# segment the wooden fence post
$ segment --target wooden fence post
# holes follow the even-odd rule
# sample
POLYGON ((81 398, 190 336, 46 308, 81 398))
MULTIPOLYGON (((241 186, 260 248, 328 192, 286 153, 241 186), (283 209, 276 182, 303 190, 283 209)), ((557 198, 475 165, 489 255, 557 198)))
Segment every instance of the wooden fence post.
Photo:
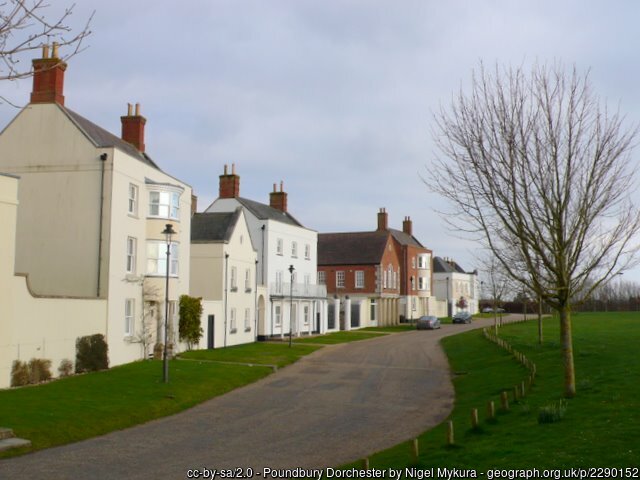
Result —
POLYGON ((501 407, 504 411, 508 411, 509 409, 509 404, 508 395, 506 391, 502 391, 501 394, 501 407))
POLYGON ((494 401, 489 401, 487 405, 487 410, 488 418, 491 419, 495 419, 495 406, 494 401))
POLYGON ((454 437, 454 428, 453 423, 450 419, 447 424, 447 445, 454 445, 455 442, 454 437))
POLYGON ((472 429, 477 429, 478 427, 479 422, 478 419, 478 412, 477 408, 473 408, 471 411, 471 423, 472 429))
POLYGON ((418 461, 419 453, 419 443, 417 438, 416 438, 412 440, 412 453, 414 461, 416 462, 418 461))

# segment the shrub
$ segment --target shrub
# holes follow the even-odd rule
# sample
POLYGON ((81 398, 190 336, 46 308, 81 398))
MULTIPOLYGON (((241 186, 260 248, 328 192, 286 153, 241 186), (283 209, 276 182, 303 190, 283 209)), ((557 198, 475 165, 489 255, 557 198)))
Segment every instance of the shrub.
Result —
POLYGON ((58 368, 59 376, 61 377, 65 377, 70 376, 73 372, 73 363, 71 360, 67 359, 63 359, 60 363, 59 367, 58 368))
POLYGON ((14 360, 12 365, 11 378, 11 387, 19 386, 28 385, 30 381, 29 367, 26 362, 22 362, 18 360, 14 360))
POLYGON ((201 328, 202 302, 202 298, 191 297, 187 295, 181 295, 179 301, 179 337, 181 341, 186 341, 190 350, 194 344, 198 344, 203 334, 203 329, 201 328))
POLYGON ((44 359, 40 359, 32 358, 29 362, 28 367, 29 369, 30 383, 35 384, 50 380, 52 376, 51 371, 51 360, 44 359))
POLYGON ((562 399, 557 402, 553 402, 539 409, 538 419, 538 423, 542 424, 547 423, 552 423, 559 422, 564 416, 567 408, 567 404, 566 400, 562 399))
POLYGON ((76 373, 95 371, 108 369, 108 346, 102 334, 96 334, 89 336, 79 337, 76 341, 76 373))

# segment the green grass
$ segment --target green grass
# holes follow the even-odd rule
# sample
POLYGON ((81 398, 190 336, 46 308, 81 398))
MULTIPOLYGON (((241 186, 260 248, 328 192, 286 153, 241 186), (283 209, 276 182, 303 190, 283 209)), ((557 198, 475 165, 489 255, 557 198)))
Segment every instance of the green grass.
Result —
POLYGON ((410 323, 408 324, 404 324, 388 326, 378 327, 368 327, 360 329, 359 331, 387 333, 395 333, 399 332, 415 330, 416 328, 415 323, 410 323))
POLYGON ((482 337, 480 331, 474 331, 443 339, 443 344, 455 374, 456 404, 450 419, 454 421, 456 441, 455 447, 445 447, 445 423, 420 436, 420 457, 417 465, 412 461, 409 445, 405 443, 371 457, 371 466, 377 468, 401 468, 412 465, 422 468, 441 467, 471 468, 483 473, 491 468, 517 468, 626 467, 640 465, 640 422, 638 418, 640 406, 640 363, 637 359, 637 345, 640 338, 640 313, 602 313, 598 314, 573 314, 574 348, 578 396, 566 402, 567 408, 561 422, 538 424, 539 409, 561 399, 563 391, 563 373, 560 353, 558 320, 551 318, 544 320, 545 343, 541 346, 537 344, 537 323, 533 321, 503 327, 500 334, 537 365, 538 375, 532 391, 515 405, 511 399, 511 411, 500 414, 494 422, 486 421, 486 403, 493 399, 499 408, 499 394, 503 389, 509 391, 529 373, 505 352, 482 337), (470 410, 477 407, 482 421, 478 431, 470 430, 470 410))
POLYGON ((378 333, 374 333, 370 331, 354 330, 356 331, 341 331, 319 336, 312 337, 298 338, 294 339, 294 343, 301 344, 309 343, 312 344, 335 344, 344 343, 380 337, 380 335, 386 334, 382 332, 378 333))
POLYGON ((0 391, 0 418, 3 426, 12 428, 16 436, 31 440, 33 448, 8 451, 0 453, 0 458, 81 440, 146 422, 152 419, 176 413, 206 400, 257 380, 271 373, 273 369, 266 367, 254 367, 174 360, 170 362, 169 384, 162 383, 162 361, 135 362, 105 371, 69 377, 42 385, 0 391))
POLYGON ((180 357, 187 359, 194 359, 212 361, 238 363, 247 363, 259 365, 274 365, 282 367, 295 362, 301 357, 311 353, 321 347, 310 345, 299 345, 297 341, 290 348, 287 342, 262 342, 247 344, 224 348, 211 350, 199 350, 181 353, 180 357))

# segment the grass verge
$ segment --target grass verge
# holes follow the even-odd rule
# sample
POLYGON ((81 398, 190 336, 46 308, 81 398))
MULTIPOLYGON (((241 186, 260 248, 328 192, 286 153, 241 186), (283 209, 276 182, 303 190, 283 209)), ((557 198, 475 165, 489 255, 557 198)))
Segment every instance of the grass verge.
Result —
POLYGON ((293 340, 297 344, 303 344, 307 343, 312 344, 337 344, 363 340, 373 338, 377 338, 387 333, 379 331, 377 334, 371 331, 356 330, 354 331, 341 331, 313 337, 297 338, 293 340))
POLYGON ((273 365, 282 367, 293 363, 303 356, 311 353, 321 347, 310 345, 299 345, 297 341, 290 349, 287 342, 260 342, 210 350, 197 350, 183 353, 179 356, 186 359, 193 359, 222 362, 239 363, 246 363, 258 365, 273 365))
POLYGON ((500 335, 537 365, 538 374, 532 390, 525 398, 514 404, 510 394, 511 407, 509 412, 500 412, 494 422, 486 420, 486 404, 493 399, 499 408, 499 393, 504 390, 512 392, 515 385, 527 375, 527 371, 503 350, 485 340, 478 330, 443 339, 443 344, 455 376, 456 405, 449 419, 454 422, 456 443, 454 447, 445 447, 446 429, 445 422, 419 437, 420 455, 417 462, 412 458, 410 446, 405 443, 370 457, 370 466, 376 468, 401 468, 413 466, 426 469, 440 467, 474 469, 479 473, 498 468, 507 469, 567 469, 573 467, 637 467, 640 463, 640 450, 635 439, 640 438, 640 423, 636 415, 640 408, 640 363, 636 358, 637 340, 640 336, 640 313, 573 314, 574 350, 578 393, 574 399, 566 401, 566 411, 561 421, 540 424, 537 419, 540 409, 560 400, 563 390, 563 372, 560 353, 558 320, 551 318, 544 320, 545 343, 539 345, 537 339, 537 325, 535 321, 501 327, 500 335), (470 429, 470 410, 477 407, 480 414, 480 428, 470 429))

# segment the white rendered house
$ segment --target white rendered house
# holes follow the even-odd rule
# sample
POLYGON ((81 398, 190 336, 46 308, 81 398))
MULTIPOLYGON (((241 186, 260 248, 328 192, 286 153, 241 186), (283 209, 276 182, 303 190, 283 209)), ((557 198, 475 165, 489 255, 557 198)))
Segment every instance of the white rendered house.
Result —
POLYGON ((0 132, 0 171, 20 177, 19 202, 17 221, 15 271, 27 275, 31 291, 38 295, 106 299, 108 304, 101 331, 108 341, 110 365, 117 365, 145 357, 164 342, 163 333, 167 244, 163 231, 169 223, 177 233, 171 237, 171 261, 169 267, 169 343, 177 345, 177 301, 180 295, 189 293, 189 244, 192 194, 188 185, 161 170, 145 152, 144 136, 145 118, 141 116, 138 106, 122 117, 122 138, 110 133, 65 106, 63 87, 66 64, 45 48, 41 59, 34 60, 34 85, 30 103, 0 132))
POLYGON ((226 166, 224 174, 220 176, 219 197, 207 208, 206 212, 232 212, 240 206, 244 212, 252 242, 257 252, 257 282, 265 287, 266 293, 257 297, 258 338, 281 337, 291 334, 295 336, 317 332, 324 334, 327 330, 327 309, 326 286, 317 284, 317 232, 305 227, 287 211, 287 195, 280 184, 280 192, 274 184, 274 191, 270 193, 270 204, 266 205, 240 196, 240 179, 233 166, 230 174, 226 166))
POLYGON ((265 295, 264 289, 258 285, 256 273, 257 261, 257 253, 253 247, 243 209, 239 207, 233 212, 209 213, 197 213, 192 217, 191 232, 191 252, 190 283, 191 295, 202 298, 203 311, 201 323, 203 330, 203 336, 197 348, 217 348, 253 342, 257 339, 257 323, 256 308, 258 295, 265 295))
POLYGON ((454 261, 448 258, 434 257, 433 262, 434 291, 435 295, 438 300, 446 300, 447 308, 442 314, 453 315, 459 311, 467 311, 472 314, 478 313, 479 309, 479 301, 480 293, 477 272, 466 272, 454 261), (461 308, 457 305, 462 297, 468 306, 461 308))

